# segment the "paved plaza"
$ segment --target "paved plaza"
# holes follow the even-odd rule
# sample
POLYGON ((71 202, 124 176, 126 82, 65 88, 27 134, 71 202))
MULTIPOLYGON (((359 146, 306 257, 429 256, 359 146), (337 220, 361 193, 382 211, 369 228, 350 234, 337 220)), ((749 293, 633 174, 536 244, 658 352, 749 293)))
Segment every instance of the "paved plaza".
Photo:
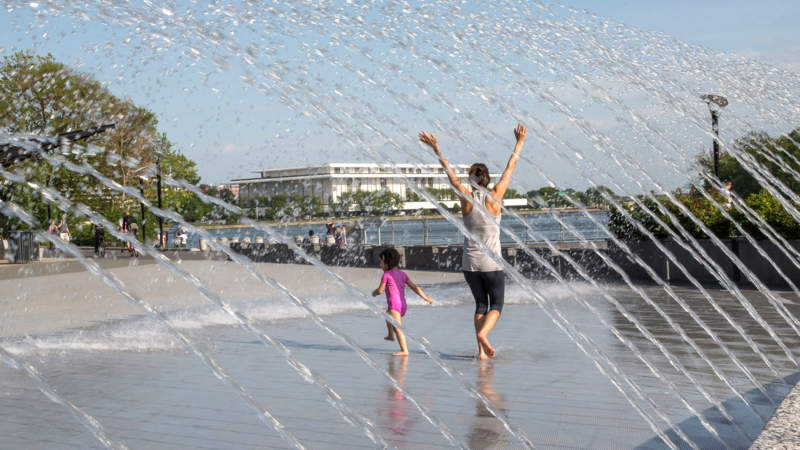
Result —
MULTIPOLYGON (((371 368, 341 340, 322 330, 274 289, 266 287, 241 268, 226 262, 184 261, 179 265, 258 323, 259 329, 278 341, 336 391, 348 407, 373 423, 379 435, 391 446, 402 448, 453 447, 419 411, 414 402, 451 431, 458 445, 473 448, 519 448, 523 446, 483 404, 464 391, 464 384, 483 394, 491 408, 540 448, 665 448, 652 429, 610 381, 516 284, 509 287, 505 312, 492 338, 500 355, 492 361, 474 361, 471 297, 459 274, 409 272, 438 303, 430 308, 412 297, 405 325, 410 335, 427 337, 440 360, 457 374, 451 377, 413 344, 409 359, 392 357, 396 344, 384 341, 385 325, 350 294, 312 267, 263 264, 256 269, 278 280, 320 313, 328 326, 350 335, 377 367, 371 368), (391 385, 384 371, 398 382, 407 396, 391 385)), ((51 274, 28 268, 29 272, 0 280, 2 324, 0 344, 18 360, 34 366, 54 391, 95 418, 112 441, 134 448, 291 448, 230 386, 217 379, 206 365, 159 324, 94 276, 78 271, 51 274)), ((608 291, 668 346, 710 395, 722 401, 738 425, 732 426, 648 341, 591 286, 575 283, 568 289, 553 283, 536 282, 533 287, 546 298, 635 384, 644 396, 639 399, 628 384, 623 390, 672 438, 674 423, 704 449, 720 446, 674 394, 577 300, 575 293, 597 308, 600 315, 640 348, 643 355, 719 433, 732 448, 745 448, 758 434, 776 406, 753 389, 727 356, 656 287, 645 288, 687 331, 757 411, 744 406, 665 322, 628 289, 613 285, 608 291)), ((204 300, 196 288, 158 265, 141 262, 136 266, 108 267, 133 295, 157 306, 180 329, 308 448, 375 448, 360 425, 349 425, 329 403, 322 389, 305 381, 276 350, 234 324, 204 300)), ((4 448, 82 448, 103 446, 64 406, 49 400, 25 372, 0 364, 0 431, 4 448)), ((751 334, 781 375, 776 378, 730 327, 692 290, 677 288, 780 403, 795 381, 797 368, 728 294, 713 290, 721 305, 751 334)), ((761 296, 747 291, 748 298, 792 349, 798 348, 798 338, 761 296)), ((379 270, 339 268, 335 271, 365 293, 377 286, 379 270)), ((797 299, 785 293, 783 299, 794 314, 799 314, 797 299)), ((383 296, 372 300, 382 306, 383 296)))

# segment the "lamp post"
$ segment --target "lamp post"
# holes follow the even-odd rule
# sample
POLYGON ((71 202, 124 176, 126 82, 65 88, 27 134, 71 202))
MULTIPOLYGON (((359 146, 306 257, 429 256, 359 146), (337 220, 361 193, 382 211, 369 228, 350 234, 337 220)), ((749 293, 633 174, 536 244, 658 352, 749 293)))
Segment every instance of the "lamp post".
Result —
MULTIPOLYGON (((145 215, 145 211, 146 213, 144 202, 140 200, 140 215, 141 233, 141 237, 140 239, 144 244, 146 235, 145 224, 146 220, 145 215)), ((144 182, 147 181, 147 177, 144 175, 138 175, 138 186, 140 193, 141 198, 144 199, 144 182)), ((135 174, 147 170, 150 166, 144 166, 133 171, 132 174, 135 174)))
MULTIPOLYGON (((146 223, 145 214, 145 207, 143 202, 140 202, 141 232, 141 241, 144 242, 146 234, 145 231, 145 221, 146 223)), ((144 198, 144 183, 143 185, 144 177, 139 176, 139 189, 141 197, 144 198)))
MULTIPOLYGON (((159 210, 163 209, 162 208, 162 194, 161 171, 161 160, 162 152, 156 152, 157 157, 156 162, 157 190, 157 201, 159 210)), ((164 235, 163 226, 163 218, 160 213, 158 216, 159 224, 159 248, 163 248, 166 247, 166 239, 164 235)))
MULTIPOLYGON (((51 207, 51 202, 52 201, 48 200, 47 205, 47 219, 48 227, 50 222, 52 220, 51 207)), ((46 180, 46 187, 49 188, 50 186, 50 176, 48 176, 46 180)))
POLYGON ((720 110, 729 104, 726 98, 719 95, 707 94, 700 97, 700 98, 707 103, 712 119, 712 132, 714 133, 713 148, 713 154, 714 174, 718 179, 719 151, 719 132, 718 121, 720 110))

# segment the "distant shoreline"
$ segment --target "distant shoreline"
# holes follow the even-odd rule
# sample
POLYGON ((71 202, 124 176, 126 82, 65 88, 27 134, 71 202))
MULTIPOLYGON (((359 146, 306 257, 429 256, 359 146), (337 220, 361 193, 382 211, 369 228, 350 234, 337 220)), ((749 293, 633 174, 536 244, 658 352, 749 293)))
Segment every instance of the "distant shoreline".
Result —
MULTIPOLYGON (((374 219, 379 219, 381 216, 365 216, 363 217, 356 216, 352 217, 347 217, 329 218, 290 222, 262 222, 271 226, 288 226, 324 224, 334 222, 343 223, 374 219)), ((574 208, 555 208, 551 209, 520 211, 515 214, 524 215, 547 214, 554 212, 565 213, 588 212, 599 212, 605 210, 600 208, 588 208, 584 209, 574 208)), ((429 219, 433 220, 440 219, 444 219, 444 215, 411 215, 386 217, 386 221, 411 221, 429 219)), ((231 229, 252 228, 252 225, 240 224, 223 224, 207 225, 197 224, 196 227, 206 229, 231 229)))

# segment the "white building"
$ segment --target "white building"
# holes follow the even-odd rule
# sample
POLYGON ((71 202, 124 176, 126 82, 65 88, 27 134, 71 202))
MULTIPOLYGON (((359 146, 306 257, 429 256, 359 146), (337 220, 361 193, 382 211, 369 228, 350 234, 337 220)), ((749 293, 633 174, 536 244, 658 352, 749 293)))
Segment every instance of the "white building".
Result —
MULTIPOLYGON (((360 163, 330 163, 325 165, 275 169, 267 169, 255 171, 259 177, 231 180, 239 186, 241 199, 246 201, 248 197, 281 194, 296 194, 319 197, 325 206, 337 202, 342 194, 361 191, 372 192, 386 190, 398 194, 404 202, 409 196, 408 183, 418 188, 450 189, 450 185, 443 168, 438 164, 384 164, 360 163)), ((469 165, 454 164, 450 165, 465 185, 468 181, 469 165)), ((498 180, 501 174, 491 174, 492 180, 498 180)))

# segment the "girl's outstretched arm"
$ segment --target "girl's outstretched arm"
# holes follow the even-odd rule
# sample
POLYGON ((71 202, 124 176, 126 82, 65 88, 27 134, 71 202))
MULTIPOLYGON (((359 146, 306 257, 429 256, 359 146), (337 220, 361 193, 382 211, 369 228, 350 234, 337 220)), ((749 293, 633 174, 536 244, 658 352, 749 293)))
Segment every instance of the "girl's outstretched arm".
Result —
MULTIPOLYGON (((459 192, 467 196, 470 196, 470 191, 466 187, 462 185, 458 177, 451 167, 439 148, 438 143, 435 137, 432 133, 425 133, 424 131, 419 133, 419 137, 420 141, 431 147, 437 156, 448 177, 450 184, 459 192)), ((464 201, 462 198, 462 204, 464 201)))
POLYGON ((431 305, 434 301, 431 297, 427 296, 414 282, 409 279, 405 282, 409 287, 423 299, 431 305))
POLYGON ((374 290, 372 294, 374 297, 383 293, 386 287, 386 283, 384 282, 382 282, 379 286, 379 287, 374 290))
POLYGON ((490 192, 492 196, 496 201, 501 202, 506 191, 510 183, 511 176, 518 161, 520 153, 526 137, 526 127, 521 124, 518 124, 514 131, 516 142, 513 152, 501 177, 490 192))

